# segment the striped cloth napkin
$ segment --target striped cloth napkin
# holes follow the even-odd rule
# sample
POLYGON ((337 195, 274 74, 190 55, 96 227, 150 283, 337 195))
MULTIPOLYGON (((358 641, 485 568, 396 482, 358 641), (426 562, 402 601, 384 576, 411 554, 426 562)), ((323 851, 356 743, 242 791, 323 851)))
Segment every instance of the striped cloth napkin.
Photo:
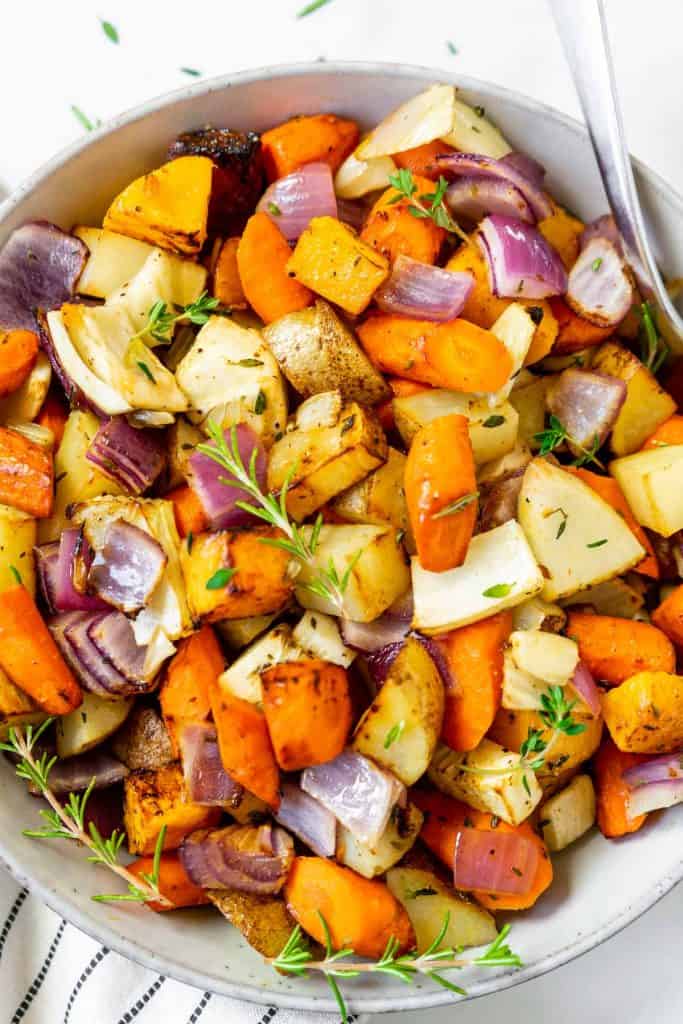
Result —
MULTIPOLYGON (((249 1003, 204 992, 159 975, 107 949, 66 922, 0 870, 0 1024, 158 1024, 291 1024, 340 1024, 338 1015, 305 1013, 249 1003)), ((350 1021, 360 1024, 363 1018, 351 1016, 350 1021)))

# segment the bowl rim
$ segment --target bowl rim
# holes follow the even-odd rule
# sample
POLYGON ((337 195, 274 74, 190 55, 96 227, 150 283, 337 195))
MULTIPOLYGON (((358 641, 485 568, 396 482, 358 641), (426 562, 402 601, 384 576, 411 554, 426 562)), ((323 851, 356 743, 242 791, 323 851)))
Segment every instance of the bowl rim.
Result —
MULTIPOLYGON (((436 68, 403 63, 358 61, 326 61, 275 64, 212 77, 162 94, 126 110, 57 152, 21 183, 0 204, 0 229, 4 221, 35 189, 76 156, 118 130, 179 101, 270 78, 304 76, 322 73, 345 75, 379 75, 399 78, 410 77, 429 83, 443 81, 513 103, 532 115, 562 124, 568 130, 585 138, 588 130, 580 122, 550 106, 514 90, 481 79, 436 68)), ((193 987, 252 1003, 311 1012, 337 1012, 335 998, 263 989, 257 984, 239 983, 195 971, 176 960, 120 936, 115 927, 74 906, 66 896, 25 874, 19 859, 6 850, 0 836, 0 865, 21 885, 40 897, 51 909, 94 940, 142 966, 193 987)), ((639 918, 683 879, 683 853, 677 866, 638 899, 600 926, 526 967, 485 977, 468 986, 467 1000, 508 989, 541 976, 589 952, 639 918)), ((438 986, 434 990, 406 991, 398 988, 395 1000, 383 993, 366 997, 349 989, 344 995, 350 1012, 391 1012, 434 1008, 460 1001, 438 986)), ((631 157, 640 174, 665 202, 678 208, 683 219, 683 196, 660 176, 635 157, 631 157)))

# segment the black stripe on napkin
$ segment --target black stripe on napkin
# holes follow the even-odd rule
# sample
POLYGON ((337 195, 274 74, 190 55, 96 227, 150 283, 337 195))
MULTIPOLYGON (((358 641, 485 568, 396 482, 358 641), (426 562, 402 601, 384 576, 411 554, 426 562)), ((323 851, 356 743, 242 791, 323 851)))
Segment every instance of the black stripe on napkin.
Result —
POLYGON ((203 995, 200 1001, 191 1014, 187 1024, 196 1024, 212 997, 212 993, 207 991, 203 995))
POLYGON ((166 980, 165 976, 159 976, 157 979, 141 997, 136 1002, 119 1020, 116 1024, 130 1024, 144 1009, 154 996, 159 990, 166 980))
POLYGON ((277 1007, 269 1007, 268 1009, 259 1022, 259 1024, 269 1024, 274 1018, 278 1011, 277 1007))
POLYGON ((31 1004, 41 988, 62 938, 67 922, 62 920, 56 932, 45 959, 41 967, 14 1014, 10 1024, 18 1024, 24 1017, 29 1009, 31 1004))
POLYGON ((81 974, 72 990, 68 999, 63 1020, 63 1024, 68 1024, 73 1008, 75 1001, 79 994, 83 986, 100 962, 107 956, 110 951, 107 947, 102 947, 91 959, 81 974))
POLYGON ((1 959, 4 947, 8 936, 19 912, 28 894, 28 890, 24 888, 20 890, 10 910, 0 933, 0 959, 1 959))

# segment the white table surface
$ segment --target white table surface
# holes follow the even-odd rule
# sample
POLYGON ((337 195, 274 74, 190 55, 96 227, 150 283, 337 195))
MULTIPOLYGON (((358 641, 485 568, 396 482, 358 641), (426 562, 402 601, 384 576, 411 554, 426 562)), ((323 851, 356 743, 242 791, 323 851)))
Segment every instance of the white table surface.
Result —
MULTIPOLYGON (((22 0, 10 0, 2 6, 0 187, 12 188, 44 160, 83 131, 69 109, 74 103, 92 119, 106 118, 141 101, 192 81, 179 70, 183 65, 201 70, 205 76, 268 64, 320 58, 400 61, 459 71, 518 89, 576 116, 579 109, 544 0, 368 0, 335 0, 304 20, 294 17, 305 0, 97 0, 22 0), (105 38, 98 17, 109 19, 120 31, 119 46, 105 38), (449 40, 458 52, 449 53, 449 40)), ((516 1024, 531 1020, 564 1024, 622 1021, 626 1024, 679 1024, 683 1015, 683 976, 679 965, 683 887, 678 888, 646 915, 603 947, 543 978, 500 995, 420 1016, 423 1024, 441 1024, 457 1013, 462 1024, 485 1024, 498 1018, 516 1024)), ((683 135, 681 131, 681 78, 683 11, 680 0, 606 0, 631 150, 678 188, 683 189, 683 135)), ((391 1014, 391 1024, 408 1024, 417 1014, 391 1014)))

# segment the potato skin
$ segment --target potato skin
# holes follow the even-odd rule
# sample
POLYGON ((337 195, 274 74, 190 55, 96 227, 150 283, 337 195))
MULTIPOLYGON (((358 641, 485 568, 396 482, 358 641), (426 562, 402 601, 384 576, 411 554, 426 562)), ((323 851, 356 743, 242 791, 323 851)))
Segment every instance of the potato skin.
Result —
POLYGON ((282 898, 256 895, 235 891, 208 890, 207 895, 209 900, 242 934, 248 943, 264 957, 276 957, 282 949, 295 925, 295 921, 290 915, 282 898))
POLYGON ((623 752, 653 754, 677 751, 683 743, 683 677, 663 672, 640 672, 603 696, 602 701, 605 722, 615 744, 623 752))
POLYGON ((133 708, 123 726, 116 732, 111 741, 112 752, 131 770, 148 769, 155 770, 164 767, 174 759, 173 751, 170 737, 161 717, 155 709, 138 705, 133 708))

